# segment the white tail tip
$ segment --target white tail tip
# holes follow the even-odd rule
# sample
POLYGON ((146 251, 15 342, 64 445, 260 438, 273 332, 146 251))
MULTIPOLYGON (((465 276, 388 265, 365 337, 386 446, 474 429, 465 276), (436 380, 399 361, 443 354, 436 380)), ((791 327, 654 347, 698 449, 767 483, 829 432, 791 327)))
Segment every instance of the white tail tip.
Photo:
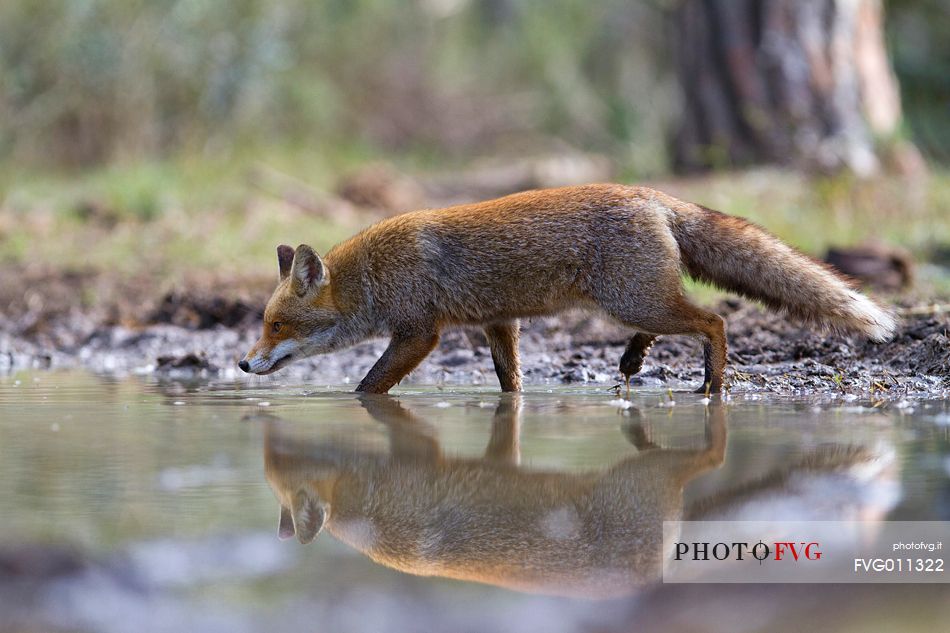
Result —
POLYGON ((855 320, 857 328, 863 332, 871 339, 877 342, 888 340, 893 336, 897 326, 896 320, 892 313, 882 308, 861 293, 850 291, 852 301, 849 311, 855 320))

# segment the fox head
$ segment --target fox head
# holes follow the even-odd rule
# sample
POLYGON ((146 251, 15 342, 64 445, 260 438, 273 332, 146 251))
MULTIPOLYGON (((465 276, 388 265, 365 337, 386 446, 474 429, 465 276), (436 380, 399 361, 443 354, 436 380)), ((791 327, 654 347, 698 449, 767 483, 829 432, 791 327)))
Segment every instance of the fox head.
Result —
POLYGON ((243 371, 263 375, 277 371, 292 361, 316 354, 330 352, 342 346, 343 336, 342 314, 335 303, 331 287, 330 270, 309 245, 299 245, 295 252, 290 246, 280 245, 277 249, 279 272, 279 284, 268 302, 264 314, 262 335, 238 364, 243 371))

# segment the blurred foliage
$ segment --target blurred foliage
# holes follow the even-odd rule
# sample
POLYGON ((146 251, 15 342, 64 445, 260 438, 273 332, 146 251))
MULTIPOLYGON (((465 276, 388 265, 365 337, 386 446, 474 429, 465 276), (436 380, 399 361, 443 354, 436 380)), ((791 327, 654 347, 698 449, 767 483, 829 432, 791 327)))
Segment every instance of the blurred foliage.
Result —
POLYGON ((423 0, 395 3, 382 0, 236 0, 228 3, 185 0, 4 0, 0 10, 0 156, 31 164, 83 165, 190 152, 222 152, 252 144, 307 144, 329 152, 341 146, 362 146, 378 151, 452 157, 562 141, 609 151, 631 163, 655 170, 665 164, 663 135, 674 89, 663 51, 662 13, 652 4, 609 0, 592 4, 578 0, 423 0))
MULTIPOLYGON (((6 0, 0 4, 0 157, 35 165, 85 165, 192 152, 219 153, 249 146, 302 143, 328 153, 351 147, 440 159, 562 142, 609 153, 635 174, 656 173, 667 167, 665 136, 675 113, 676 93, 664 16, 670 3, 615 0, 417 0, 397 3, 380 0, 236 0, 228 3, 181 0, 6 0)), ((948 159, 948 64, 950 19, 945 0, 889 0, 889 40, 901 78, 910 129, 932 156, 948 159)))
POLYGON ((945 163, 950 161, 950 0, 888 0, 885 4, 888 14, 888 46, 900 82, 905 118, 916 145, 930 158, 945 163))
MULTIPOLYGON (((406 155, 423 161, 569 144, 608 153, 633 175, 656 174, 667 168, 666 135, 676 114, 677 90, 671 67, 671 44, 665 18, 672 2, 606 0, 416 0, 396 3, 383 0, 235 0, 227 3, 176 0, 7 0, 0 4, 0 157, 31 165, 79 166, 188 153, 219 153, 274 144, 306 145, 323 152, 355 151, 406 155)), ((931 156, 948 159, 949 19, 947 0, 888 0, 889 43, 900 75, 911 132, 931 156)))

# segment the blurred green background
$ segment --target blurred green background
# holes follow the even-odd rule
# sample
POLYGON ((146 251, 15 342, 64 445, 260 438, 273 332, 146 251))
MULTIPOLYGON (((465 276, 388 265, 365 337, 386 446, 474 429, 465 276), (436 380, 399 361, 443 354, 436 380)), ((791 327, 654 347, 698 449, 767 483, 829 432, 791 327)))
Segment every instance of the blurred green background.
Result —
MULTIPOLYGON (((667 18, 674 2, 555 0, 422 0, 396 3, 383 0, 241 0, 226 2, 179 0, 6 0, 0 7, 0 157, 36 166, 85 166, 190 153, 231 154, 282 144, 335 155, 410 154, 420 160, 462 159, 524 142, 565 141, 612 154, 631 174, 642 176, 666 171, 665 137, 677 110, 667 18)), ((950 7, 944 0, 892 0, 886 3, 888 45, 900 80, 910 134, 930 159, 950 159, 950 7)))
POLYGON ((234 154, 284 144, 333 155, 411 154, 419 160, 472 156, 522 142, 557 138, 612 152, 629 164, 653 173, 664 170, 663 129, 670 110, 672 79, 663 51, 662 10, 659 4, 612 1, 503 2, 346 0, 308 1, 243 0, 228 2, 98 0, 70 2, 11 0, 0 9, 3 85, 0 151, 3 156, 36 165, 81 166, 189 153, 234 154))
POLYGON ((265 168, 321 192, 334 192, 341 175, 379 160, 410 174, 468 168, 480 160, 579 152, 608 157, 614 181, 656 183, 675 194, 756 220, 809 251, 874 236, 929 254, 949 241, 950 183, 943 164, 950 159, 950 12, 946 0, 890 0, 885 2, 887 50, 900 82, 904 113, 901 137, 914 143, 930 166, 925 181, 883 175, 869 182, 841 174, 804 177, 782 170, 711 174, 699 179, 672 178, 669 146, 682 105, 673 62, 676 43, 669 21, 678 1, 580 0, 322 0, 237 0, 229 2, 186 0, 4 0, 0 14, 0 262, 112 267, 178 275, 183 266, 249 270, 271 264, 273 244, 304 236, 322 250, 373 218, 369 215, 315 213, 262 190, 250 172, 265 168))

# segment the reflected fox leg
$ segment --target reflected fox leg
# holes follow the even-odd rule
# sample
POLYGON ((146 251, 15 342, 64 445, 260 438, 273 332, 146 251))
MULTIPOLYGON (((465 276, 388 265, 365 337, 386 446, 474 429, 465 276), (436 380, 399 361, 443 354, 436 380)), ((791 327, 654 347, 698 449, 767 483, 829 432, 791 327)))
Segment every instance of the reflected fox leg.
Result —
POLYGON ((727 441, 727 432, 725 414, 725 409, 721 403, 711 405, 707 410, 706 425, 707 452, 709 464, 713 467, 717 467, 722 464, 725 458, 725 454, 727 441))
POLYGON ((724 463, 727 443, 727 429, 725 407, 720 403, 714 403, 706 408, 705 430, 706 440, 706 446, 701 449, 682 449, 663 451, 664 461, 662 467, 668 469, 669 477, 679 482, 680 487, 699 475, 719 467, 724 463))
POLYGON ((416 334, 412 335, 394 334, 387 349, 361 382, 357 388, 357 392, 376 393, 385 393, 396 384, 418 365, 435 347, 439 339, 439 335, 433 332, 426 334, 416 334))
POLYGON ((441 449, 432 429, 427 423, 418 419, 408 410, 402 407, 397 399, 389 395, 373 394, 362 394, 359 398, 361 404, 373 419, 387 427, 389 434, 391 454, 395 456, 437 460, 441 457, 441 449))
POLYGON ((517 392, 522 390, 518 345, 519 337, 519 324, 518 320, 496 322, 485 326, 484 330, 489 344, 496 373, 503 392, 517 392))
POLYGON ((629 383, 630 378, 641 370, 644 359, 649 350, 656 338, 653 334, 637 333, 630 340, 620 360, 619 367, 620 372, 624 375, 626 382, 629 383))
POLYGON ((486 459, 518 466, 520 462, 520 449, 519 440, 522 403, 520 394, 502 395, 494 414, 491 435, 485 454, 486 459))
POLYGON ((655 444, 649 437, 644 427, 642 412, 636 407, 631 407, 624 412, 628 415, 628 419, 622 425, 621 430, 631 444, 640 452, 660 448, 659 445, 655 444))

